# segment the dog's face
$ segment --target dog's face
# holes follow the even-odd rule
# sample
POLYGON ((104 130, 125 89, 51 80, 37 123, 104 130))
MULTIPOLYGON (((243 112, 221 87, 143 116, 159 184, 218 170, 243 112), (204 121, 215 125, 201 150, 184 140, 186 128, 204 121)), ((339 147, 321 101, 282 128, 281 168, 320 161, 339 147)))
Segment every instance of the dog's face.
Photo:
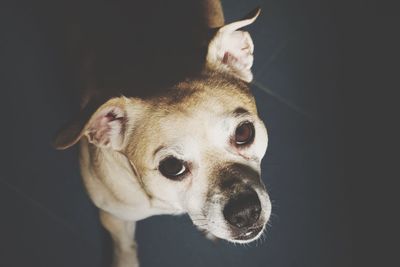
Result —
POLYGON ((235 30, 253 22, 258 12, 253 18, 230 24, 220 29, 211 41, 207 58, 207 71, 194 78, 188 79, 167 90, 164 94, 145 99, 123 97, 113 98, 100 107, 74 136, 69 138, 74 140, 61 141, 61 147, 67 147, 85 135, 91 143, 106 150, 117 151, 124 154, 132 168, 132 175, 141 182, 142 188, 149 196, 165 203, 177 212, 187 212, 196 226, 220 238, 235 242, 243 243, 253 241, 261 235, 269 218, 271 210, 270 201, 260 177, 260 164, 266 150, 268 141, 266 128, 258 116, 255 102, 246 83, 252 79, 251 71, 253 46, 249 34, 235 30))
POLYGON ((269 217, 271 208, 268 196, 260 178, 260 163, 267 147, 267 133, 263 123, 258 117, 254 100, 243 83, 225 81, 220 78, 204 77, 208 82, 200 80, 187 82, 178 86, 168 97, 155 99, 156 103, 145 103, 147 107, 139 123, 142 127, 135 129, 128 138, 130 141, 125 151, 141 178, 147 192, 152 196, 188 213, 196 225, 218 237, 237 242, 246 242, 256 239, 261 233, 269 217), (183 97, 176 103, 176 95, 183 97), (226 87, 220 86, 225 83, 226 87))

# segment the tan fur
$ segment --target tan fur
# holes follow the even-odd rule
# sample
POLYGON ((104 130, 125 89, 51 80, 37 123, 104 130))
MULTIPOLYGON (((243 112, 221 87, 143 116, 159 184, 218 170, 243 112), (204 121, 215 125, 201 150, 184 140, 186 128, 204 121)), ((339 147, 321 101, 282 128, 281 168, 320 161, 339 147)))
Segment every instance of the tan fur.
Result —
MULTIPOLYGON (((134 236, 135 222, 153 215, 162 214, 179 214, 188 212, 191 217, 202 212, 209 197, 211 185, 216 184, 216 171, 229 163, 233 163, 245 165, 259 173, 261 160, 266 150, 268 138, 264 125, 258 117, 255 101, 248 87, 253 48, 241 47, 248 44, 250 36, 246 33, 235 30, 253 22, 258 15, 259 10, 249 19, 222 27, 224 20, 220 2, 215 0, 204 0, 202 4, 206 27, 210 28, 214 34, 209 42, 207 55, 201 70, 171 85, 139 94, 137 90, 128 88, 124 89, 118 85, 101 87, 97 86, 92 77, 88 77, 83 98, 83 108, 80 114, 61 130, 54 143, 57 148, 64 149, 78 142, 80 143, 80 161, 82 177, 90 198, 99 209, 101 222, 110 233, 114 242, 114 266, 119 267, 138 266, 134 236), (192 164, 190 176, 180 181, 173 181, 163 177, 157 169, 162 153, 181 153, 192 164), (239 120, 251 120, 256 130, 254 145, 245 149, 238 149, 231 146, 230 139, 239 120), (243 69, 235 61, 232 66, 223 62, 227 52, 246 61, 243 69), (223 51, 233 31, 236 39, 240 39, 233 51, 223 51), (245 117, 235 117, 234 112, 238 109, 247 110, 245 117)), ((264 227, 270 215, 270 203, 261 181, 254 181, 261 186, 256 188, 263 208, 260 224, 264 227)), ((232 239, 226 231, 222 233, 216 231, 214 234, 221 238, 232 239)), ((85 68, 90 68, 91 64, 85 58, 85 68)))
POLYGON ((205 14, 206 20, 206 24, 211 28, 215 28, 220 27, 224 25, 224 17, 222 9, 222 6, 219 0, 205 0, 203 3, 203 9, 204 9, 203 13, 205 14))

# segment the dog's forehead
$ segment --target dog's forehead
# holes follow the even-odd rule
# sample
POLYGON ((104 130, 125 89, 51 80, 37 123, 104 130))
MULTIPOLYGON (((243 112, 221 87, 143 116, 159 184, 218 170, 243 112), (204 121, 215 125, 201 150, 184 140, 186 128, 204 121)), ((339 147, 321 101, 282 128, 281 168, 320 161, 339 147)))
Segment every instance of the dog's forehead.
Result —
POLYGON ((255 116, 257 112, 254 98, 246 84, 236 80, 232 82, 225 79, 197 79, 180 83, 163 95, 152 99, 148 99, 148 107, 140 123, 141 127, 136 128, 132 135, 141 137, 130 144, 128 149, 138 157, 151 158, 156 150, 161 146, 168 147, 177 143, 194 145, 199 142, 210 140, 217 143, 220 138, 226 138, 221 126, 223 122, 235 117, 235 112, 246 112, 255 116))
POLYGON ((249 114, 256 115, 257 112, 254 98, 251 94, 249 89, 246 85, 239 83, 230 83, 213 80, 202 81, 201 79, 192 81, 180 83, 167 94, 151 105, 157 107, 152 110, 153 116, 158 122, 167 132, 175 130, 182 127, 187 128, 189 125, 196 128, 204 126, 211 126, 221 120, 234 117, 238 111, 245 112, 249 114))
POLYGON ((164 95, 154 100, 164 113, 190 113, 195 114, 204 112, 209 114, 222 115, 225 113, 229 114, 230 112, 239 108, 245 109, 250 113, 257 113, 254 99, 247 84, 239 80, 221 75, 206 75, 196 79, 189 79, 176 85, 172 88, 164 95))

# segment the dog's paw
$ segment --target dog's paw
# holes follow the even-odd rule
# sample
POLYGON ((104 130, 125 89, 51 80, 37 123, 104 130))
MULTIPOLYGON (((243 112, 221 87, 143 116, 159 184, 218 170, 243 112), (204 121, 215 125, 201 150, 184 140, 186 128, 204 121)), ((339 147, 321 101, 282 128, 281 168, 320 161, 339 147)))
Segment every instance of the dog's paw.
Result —
POLYGON ((115 252, 112 267, 139 267, 139 262, 137 256, 136 250, 131 250, 133 251, 124 251, 126 252, 117 251, 115 252))

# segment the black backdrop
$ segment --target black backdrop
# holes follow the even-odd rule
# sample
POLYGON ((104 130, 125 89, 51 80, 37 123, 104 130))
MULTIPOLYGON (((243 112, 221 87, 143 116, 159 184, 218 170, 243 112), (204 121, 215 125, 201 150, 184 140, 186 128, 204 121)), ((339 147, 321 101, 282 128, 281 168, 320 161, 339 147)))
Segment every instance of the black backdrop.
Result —
MULTIPOLYGON (((344 177, 344 150, 342 125, 343 101, 344 34, 341 19, 341 9, 331 1, 306 0, 302 1, 290 0, 242 1, 223 1, 226 20, 231 21, 240 17, 259 4, 264 12, 255 24, 249 27, 255 44, 254 82, 252 88, 257 100, 260 114, 268 126, 270 142, 269 148, 263 162, 263 178, 273 202, 273 213, 265 240, 244 246, 233 245, 223 241, 215 244, 205 239, 192 225, 188 217, 156 216, 138 223, 137 234, 141 266, 259 266, 288 267, 351 266, 352 251, 351 228, 352 221, 348 195, 349 186, 344 177)), ((61 48, 57 17, 48 10, 48 6, 35 1, 1 1, 1 61, 2 143, 2 173, 0 179, 0 266, 109 266, 111 259, 111 246, 109 237, 99 224, 96 209, 87 197, 80 180, 76 148, 61 152, 52 149, 50 142, 56 131, 78 108, 78 99, 63 63, 65 56, 61 48)))

